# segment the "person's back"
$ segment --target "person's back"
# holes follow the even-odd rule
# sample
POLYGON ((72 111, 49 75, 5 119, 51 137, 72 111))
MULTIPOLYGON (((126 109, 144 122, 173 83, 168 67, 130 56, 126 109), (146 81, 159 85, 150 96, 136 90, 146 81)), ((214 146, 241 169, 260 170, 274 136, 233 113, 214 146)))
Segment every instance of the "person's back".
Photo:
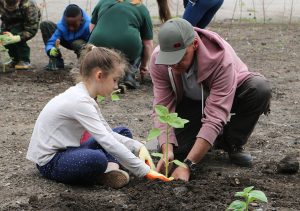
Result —
POLYGON ((142 40, 152 40, 152 25, 148 10, 143 4, 134 5, 130 1, 126 0, 120 2, 109 0, 103 0, 98 3, 93 13, 92 19, 91 23, 96 25, 92 32, 90 37, 89 42, 97 46, 112 48, 116 49, 122 52, 126 56, 129 61, 133 61, 141 56, 142 48, 142 40))

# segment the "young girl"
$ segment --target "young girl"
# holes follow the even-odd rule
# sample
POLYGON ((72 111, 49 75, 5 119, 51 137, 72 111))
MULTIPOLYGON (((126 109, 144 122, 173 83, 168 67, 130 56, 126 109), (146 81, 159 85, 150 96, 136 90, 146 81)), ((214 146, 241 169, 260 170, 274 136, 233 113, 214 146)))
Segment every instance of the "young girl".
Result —
POLYGON ((87 46, 87 53, 81 62, 80 73, 83 81, 70 88, 63 93, 53 98, 44 108, 37 119, 27 153, 27 158, 37 164, 37 167, 42 176, 63 183, 75 184, 84 183, 101 183, 114 188, 121 188, 129 182, 129 177, 127 172, 119 169, 119 164, 137 176, 152 179, 160 179, 168 181, 169 179, 151 169, 145 162, 146 160, 153 169, 154 167, 151 157, 144 145, 137 141, 119 134, 113 131, 103 117, 97 103, 94 99, 99 95, 104 96, 109 96, 118 86, 118 81, 122 76, 125 63, 122 57, 117 53, 111 50, 104 48, 98 48, 94 46, 87 46), (81 145, 80 140, 82 135, 85 130, 89 132, 93 138, 81 145), (139 158, 135 156, 139 154, 139 158))

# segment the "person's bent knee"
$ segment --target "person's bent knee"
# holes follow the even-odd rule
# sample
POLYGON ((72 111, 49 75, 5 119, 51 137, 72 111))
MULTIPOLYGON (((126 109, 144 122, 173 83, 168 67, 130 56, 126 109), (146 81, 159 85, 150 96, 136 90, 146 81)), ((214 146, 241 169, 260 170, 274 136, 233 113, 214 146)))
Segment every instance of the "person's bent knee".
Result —
POLYGON ((265 114, 269 113, 270 109, 270 102, 272 94, 272 91, 271 86, 269 81, 268 81, 263 77, 255 77, 252 82, 252 88, 250 88, 254 91, 256 100, 255 99, 258 109, 259 107, 260 113, 265 113, 265 114))
POLYGON ((262 101, 266 101, 266 102, 270 100, 271 98, 271 94, 272 90, 271 87, 270 82, 264 79, 259 79, 261 80, 256 80, 256 91, 258 96, 256 97, 262 101))
POLYGON ((42 30, 53 24, 51 21, 42 21, 40 24, 40 29, 42 30))
POLYGON ((108 162, 106 155, 100 150, 92 150, 91 149, 92 153, 89 153, 89 155, 85 162, 85 164, 95 171, 96 175, 98 173, 104 173, 107 168, 108 162))

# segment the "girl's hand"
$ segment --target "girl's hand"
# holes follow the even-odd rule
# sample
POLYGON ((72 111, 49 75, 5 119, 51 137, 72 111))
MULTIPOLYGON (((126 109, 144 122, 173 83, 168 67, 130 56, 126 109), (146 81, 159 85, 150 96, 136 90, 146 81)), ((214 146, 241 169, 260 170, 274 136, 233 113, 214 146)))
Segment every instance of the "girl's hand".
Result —
POLYGON ((148 165, 150 166, 151 170, 155 170, 155 166, 152 159, 150 154, 149 152, 145 146, 142 146, 140 149, 139 154, 139 158, 143 161, 148 165))
POLYGON ((165 176, 164 175, 157 172, 153 170, 150 170, 149 172, 145 177, 150 180, 154 180, 157 179, 167 182, 171 181, 175 178, 172 177, 169 177, 169 178, 165 176))

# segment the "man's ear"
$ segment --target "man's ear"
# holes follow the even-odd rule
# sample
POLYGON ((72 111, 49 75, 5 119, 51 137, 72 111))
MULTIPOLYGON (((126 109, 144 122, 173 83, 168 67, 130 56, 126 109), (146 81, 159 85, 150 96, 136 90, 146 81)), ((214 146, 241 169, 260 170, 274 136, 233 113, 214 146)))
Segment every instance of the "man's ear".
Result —
POLYGON ((197 38, 195 38, 193 44, 193 49, 196 50, 197 50, 199 46, 199 42, 197 38))

